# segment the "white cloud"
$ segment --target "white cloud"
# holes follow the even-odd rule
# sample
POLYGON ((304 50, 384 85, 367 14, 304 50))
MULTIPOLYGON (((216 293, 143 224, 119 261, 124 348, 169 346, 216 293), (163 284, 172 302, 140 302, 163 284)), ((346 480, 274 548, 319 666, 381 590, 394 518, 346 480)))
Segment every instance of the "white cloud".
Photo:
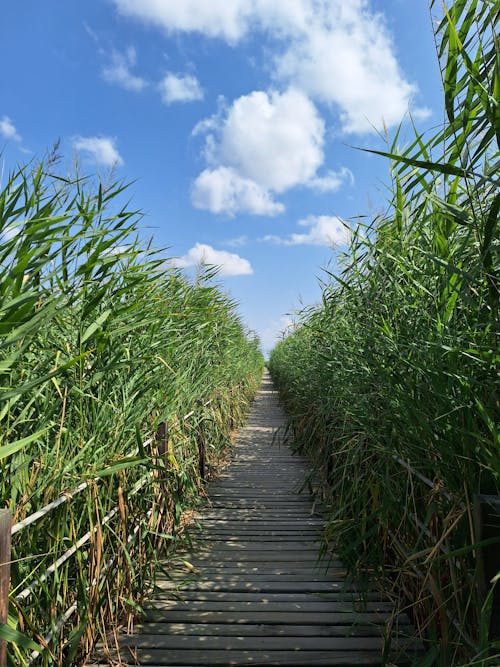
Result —
MULTIPOLYGON (((283 93, 256 91, 236 99, 219 129, 218 145, 215 149, 216 157, 221 163, 229 165, 238 170, 239 174, 254 181, 263 187, 278 192, 282 192, 292 187, 305 182, 314 176, 318 168, 323 162, 324 124, 316 109, 309 99, 298 91, 291 89, 283 93)), ((217 138, 210 135, 212 142, 217 138)))
POLYGON ((296 31, 298 26, 305 27, 314 12, 314 4, 317 0, 242 0, 209 0, 184 0, 180 2, 176 0, 113 0, 120 14, 136 18, 161 28, 168 33, 179 32, 196 32, 212 38, 219 38, 233 44, 245 37, 252 28, 271 29, 286 36, 296 31))
POLYGON ((416 92, 416 87, 405 79, 400 70, 394 51, 392 41, 381 16, 369 11, 367 2, 358 0, 346 11, 335 1, 329 9, 324 4, 315 21, 285 52, 275 58, 275 76, 279 81, 292 83, 315 99, 334 105, 338 109, 342 128, 347 133, 361 133, 373 131, 372 125, 381 130, 384 124, 391 126, 399 123, 408 110, 411 99, 416 92))
POLYGON ((196 77, 189 75, 175 75, 169 71, 158 86, 163 102, 168 105, 174 102, 185 102, 202 100, 204 96, 203 91, 196 77))
POLYGON ((99 44, 99 38, 96 32, 92 28, 86 21, 83 21, 83 26, 85 30, 87 33, 96 44, 99 44))
POLYGON ((200 243, 196 243, 184 256, 172 260, 173 265, 180 268, 186 268, 202 264, 207 265, 220 266, 220 275, 225 276, 248 275, 254 273, 249 261, 236 254, 221 250, 216 250, 212 246, 200 243))
POLYGON ((113 0, 119 12, 125 15, 138 18, 147 23, 155 25, 171 33, 177 31, 199 32, 210 37, 221 38, 231 42, 236 42, 245 34, 252 11, 252 3, 247 0, 192 0, 140 0, 113 0))
POLYGON ((215 214, 224 213, 232 216, 241 213, 272 216, 282 212, 285 208, 282 204, 273 200, 271 195, 254 181, 242 177, 231 168, 222 166, 212 170, 206 169, 194 181, 191 193, 191 201, 196 208, 207 210, 215 214))
POLYGON ((75 150, 85 153, 99 164, 109 167, 116 166, 121 166, 124 162, 115 145, 115 139, 108 137, 95 137, 76 137, 73 141, 73 146, 75 150))
MULTIPOLYGON (((417 91, 417 87, 406 79, 399 66, 391 36, 381 13, 375 12, 369 0, 262 0, 182 0, 140 0, 114 0, 115 5, 122 14, 137 18, 160 27, 169 32, 197 32, 209 37, 222 39, 234 44, 241 40, 252 30, 265 32, 274 43, 270 61, 275 81, 281 85, 297 88, 312 98, 330 104, 338 113, 343 131, 347 133, 373 132, 373 126, 380 130, 384 124, 389 127, 401 121, 417 91)), ((415 109, 414 114, 425 113, 425 109, 415 109)))
POLYGON ((257 91, 239 98, 228 108, 222 107, 217 115, 198 123, 193 134, 206 133, 204 155, 211 168, 204 171, 195 181, 192 200, 195 206, 207 209, 215 213, 225 212, 232 215, 245 211, 262 215, 274 215, 283 211, 285 206, 273 200, 273 195, 315 179, 317 170, 323 163, 324 124, 312 102, 300 92, 292 89, 282 93, 257 91))
POLYGON ((114 50, 111 54, 111 62, 102 69, 102 76, 107 82, 119 85, 125 89, 134 92, 139 92, 147 86, 147 82, 141 77, 132 74, 131 68, 135 66, 137 58, 135 49, 130 47, 123 53, 114 50))
POLYGON ((341 169, 337 172, 330 170, 323 176, 310 179, 306 184, 306 186, 321 193, 337 191, 341 187, 348 181, 353 186, 355 178, 352 172, 346 167, 341 167, 341 169))
POLYGON ((414 118, 418 120, 426 120, 431 117, 433 113, 432 109, 431 109, 427 107, 421 107, 419 108, 413 109, 412 108, 411 113, 413 117, 414 118))
POLYGON ((245 246, 248 242, 248 240, 249 240, 247 235, 242 235, 237 237, 229 239, 225 241, 225 245, 229 246, 230 247, 241 247, 245 246))
POLYGON ((347 245, 351 237, 351 232, 348 226, 338 216, 310 216, 299 221, 298 225, 309 229, 304 233, 294 233, 285 238, 273 235, 267 235, 260 240, 289 246, 298 245, 313 245, 328 246, 347 245))
POLYGON ((13 140, 19 142, 22 140, 10 118, 5 115, 0 119, 0 135, 8 140, 13 140))

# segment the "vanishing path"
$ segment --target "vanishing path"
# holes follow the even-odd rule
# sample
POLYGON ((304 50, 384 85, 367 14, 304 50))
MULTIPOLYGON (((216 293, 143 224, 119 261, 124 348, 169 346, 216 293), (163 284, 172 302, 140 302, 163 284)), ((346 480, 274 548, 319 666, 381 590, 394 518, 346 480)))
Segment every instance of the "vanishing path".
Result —
MULTIPOLYGON (((285 421, 270 379, 266 374, 246 425, 238 434, 232 462, 216 482, 209 486, 210 503, 200 514, 201 532, 195 531, 194 542, 186 558, 197 570, 187 578, 188 570, 159 578, 154 596, 149 605, 147 618, 133 636, 123 637, 122 660, 134 665, 133 655, 141 665, 155 666, 258 665, 380 665, 383 646, 382 633, 392 608, 375 593, 365 595, 366 605, 344 580, 346 572, 339 561, 331 560, 329 569, 318 561, 322 522, 308 493, 299 494, 308 470, 306 461, 273 441, 274 432, 285 421)), ((404 617, 399 623, 400 639, 410 628, 404 617)), ((397 667, 407 663, 398 658, 397 667)))

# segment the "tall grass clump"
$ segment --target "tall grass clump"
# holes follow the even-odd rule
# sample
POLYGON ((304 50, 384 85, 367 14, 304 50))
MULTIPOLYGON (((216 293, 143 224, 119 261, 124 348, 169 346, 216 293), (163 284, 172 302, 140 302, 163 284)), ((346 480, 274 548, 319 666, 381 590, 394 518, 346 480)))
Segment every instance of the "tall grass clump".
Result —
POLYGON ((430 136, 417 133, 407 149, 398 149, 398 135, 384 154, 391 159, 392 197, 387 213, 355 232, 341 271, 324 287, 322 305, 305 310, 296 328, 271 352, 270 369, 288 409, 290 425, 298 447, 309 454, 324 482, 324 492, 330 503, 326 540, 334 544, 355 575, 377 577, 401 608, 408 609, 426 648, 421 665, 496 665, 500 664, 498 556, 499 543, 498 496, 500 489, 500 446, 498 428, 498 340, 499 256, 498 217, 500 201, 498 190, 500 59, 497 34, 498 7, 493 2, 459 0, 446 6, 434 32, 443 75, 446 123, 430 136), (487 506, 484 535, 478 530, 478 496, 487 506), (494 573, 484 567, 484 555, 496 562, 494 573))
POLYGON ((139 608, 144 584, 156 560, 183 529, 183 510, 195 502, 201 491, 199 452, 203 444, 208 472, 230 444, 232 430, 241 422, 262 373, 262 360, 257 341, 245 332, 233 302, 211 279, 210 270, 192 282, 179 271, 166 266, 164 259, 138 237, 139 214, 120 204, 124 188, 120 183, 61 178, 50 160, 35 168, 32 164, 13 173, 0 193, 0 488, 2 506, 11 509, 18 524, 58 498, 73 497, 13 535, 12 587, 9 627, 0 628, 0 636, 9 639, 9 664, 78 665, 100 633, 103 638, 139 608), (71 550, 82 539, 80 550, 71 550))

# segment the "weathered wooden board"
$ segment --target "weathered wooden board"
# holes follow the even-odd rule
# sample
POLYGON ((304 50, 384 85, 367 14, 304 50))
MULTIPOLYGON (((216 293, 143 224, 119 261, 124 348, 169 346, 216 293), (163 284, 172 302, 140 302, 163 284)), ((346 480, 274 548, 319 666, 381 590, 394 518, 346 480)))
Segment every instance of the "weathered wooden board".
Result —
POLYGON ((262 576, 252 580, 225 580, 195 581, 187 583, 180 588, 176 582, 165 580, 157 582, 156 588, 162 590, 170 590, 179 591, 181 594, 194 591, 202 592, 206 591, 232 593, 236 594, 243 593, 259 593, 263 594, 274 593, 286 593, 292 595, 303 593, 330 593, 334 591, 351 591, 356 590, 354 586, 343 581, 329 582, 318 580, 314 581, 308 580, 297 581, 297 577, 289 577, 289 582, 278 576, 273 580, 262 580, 262 576))
POLYGON ((373 619, 369 623, 384 623, 390 618, 391 608, 388 604, 383 610, 371 609, 356 612, 351 605, 338 605, 337 609, 332 609, 325 611, 310 611, 306 616, 302 610, 270 611, 262 608, 258 611, 248 610, 236 612, 196 610, 178 607, 166 614, 164 610, 160 607, 156 609, 151 607, 146 610, 147 621, 159 623, 167 619, 173 623, 224 624, 257 624, 264 628, 270 624, 296 625, 303 626, 304 624, 322 626, 341 623, 348 624, 362 623, 364 619, 373 619))
MULTIPOLYGON (((177 623, 170 623, 154 622, 138 625, 135 629, 137 633, 149 635, 213 636, 222 637, 233 636, 260 637, 264 636, 273 637, 325 637, 374 636, 380 636, 381 631, 380 624, 386 621, 387 617, 366 614, 362 617, 354 619, 352 614, 337 614, 337 618, 341 616, 343 623, 333 623, 326 625, 259 624, 177 623)), ((406 630, 410 629, 407 623, 406 630)))
MULTIPOLYGON (((381 665, 380 651, 357 650, 349 651, 336 650, 318 651, 283 650, 279 651, 259 651, 255 649, 246 651, 209 650, 203 649, 158 650, 158 651, 144 649, 131 652, 133 656, 137 656, 140 665, 146 665, 150 667, 203 667, 219 665, 229 666, 246 665, 269 665, 309 667, 319 665, 326 665, 330 667, 345 667, 356 665, 364 667, 381 665)), ((398 662, 398 667, 408 663, 398 662)))
MULTIPOLYGON (((257 636, 244 636, 187 635, 148 634, 143 633, 139 636, 130 636, 123 639, 124 645, 132 646, 141 650, 148 649, 152 651, 181 649, 222 650, 230 651, 239 650, 274 651, 284 650, 284 642, 282 637, 257 636)), ((312 637, 304 635, 300 636, 288 636, 286 640, 287 650, 297 651, 358 650, 362 649, 381 652, 383 648, 383 639, 379 636, 348 636, 343 635, 329 636, 318 636, 312 637)))
POLYGON ((182 590, 174 591, 170 589, 166 590, 157 588, 154 592, 154 598, 171 602, 175 605, 177 601, 182 602, 205 603, 244 604, 251 603, 264 604, 267 608, 274 604, 280 604, 285 607, 289 604, 291 609, 296 605, 334 602, 360 603, 366 599, 373 602, 383 602, 378 593, 369 593, 362 597, 352 592, 335 591, 285 592, 279 593, 275 592, 219 591, 186 591, 182 590))
MULTIPOLYGON (((292 603, 288 601, 275 601, 267 602, 261 599, 252 601, 204 600, 191 600, 185 602, 160 598, 156 597, 148 603, 158 609, 175 611, 183 608, 192 611, 221 611, 242 613, 261 610, 265 613, 276 611, 285 613, 291 611, 299 611, 304 614, 303 622, 307 622, 305 615, 311 612, 318 612, 333 613, 339 611, 349 611, 354 608, 354 604, 350 599, 334 601, 330 600, 320 601, 296 601, 292 603)), ((392 604, 385 602, 368 602, 359 604, 359 610, 389 612, 392 608, 392 604)))

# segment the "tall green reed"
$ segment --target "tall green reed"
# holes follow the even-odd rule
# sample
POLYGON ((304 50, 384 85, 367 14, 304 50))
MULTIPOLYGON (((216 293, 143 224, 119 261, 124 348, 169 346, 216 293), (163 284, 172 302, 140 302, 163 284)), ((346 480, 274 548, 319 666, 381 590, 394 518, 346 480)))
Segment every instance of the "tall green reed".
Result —
POLYGON ((198 441, 202 436, 208 443, 208 465, 230 444, 231 430, 241 422, 262 370, 262 359, 257 343, 245 331, 232 300, 211 280, 215 271, 206 269, 194 283, 172 268, 138 234, 139 213, 122 205, 124 185, 61 177, 50 162, 36 167, 30 165, 13 173, 0 194, 0 490, 2 506, 12 508, 15 523, 87 480, 88 486, 68 502, 13 536, 12 599, 10 625, 20 633, 9 648, 12 665, 27 664, 31 651, 21 634, 46 648, 35 662, 45 665, 76 665, 96 639, 136 612, 155 561, 182 530, 182 511, 197 500, 201 483, 198 462, 198 441), (44 570, 86 533, 86 544, 47 576, 44 570), (73 608, 70 620, 59 629, 60 616, 73 608), (33 590, 15 598, 34 581, 33 590), (182 417, 194 409, 191 420, 182 417), (163 441, 155 437, 162 427, 163 441))
POLYGON ((425 665, 498 664, 500 651, 490 613, 495 581, 489 582, 486 598, 478 586, 481 554, 489 545, 478 542, 473 517, 474 495, 500 493, 500 446, 498 430, 498 218, 500 199, 498 192, 499 90, 498 10, 492 2, 462 0, 446 5, 436 28, 436 44, 442 68, 447 122, 429 137, 417 132, 407 148, 398 150, 400 132, 385 152, 375 151, 391 159, 392 195, 390 211, 354 233, 341 273, 325 286, 321 306, 304 311, 298 327, 271 353, 270 368, 289 410, 291 428, 299 446, 308 452, 323 477, 331 507, 327 537, 361 578, 364 572, 394 584, 391 594, 402 609, 409 606, 416 626, 426 641, 425 665))

